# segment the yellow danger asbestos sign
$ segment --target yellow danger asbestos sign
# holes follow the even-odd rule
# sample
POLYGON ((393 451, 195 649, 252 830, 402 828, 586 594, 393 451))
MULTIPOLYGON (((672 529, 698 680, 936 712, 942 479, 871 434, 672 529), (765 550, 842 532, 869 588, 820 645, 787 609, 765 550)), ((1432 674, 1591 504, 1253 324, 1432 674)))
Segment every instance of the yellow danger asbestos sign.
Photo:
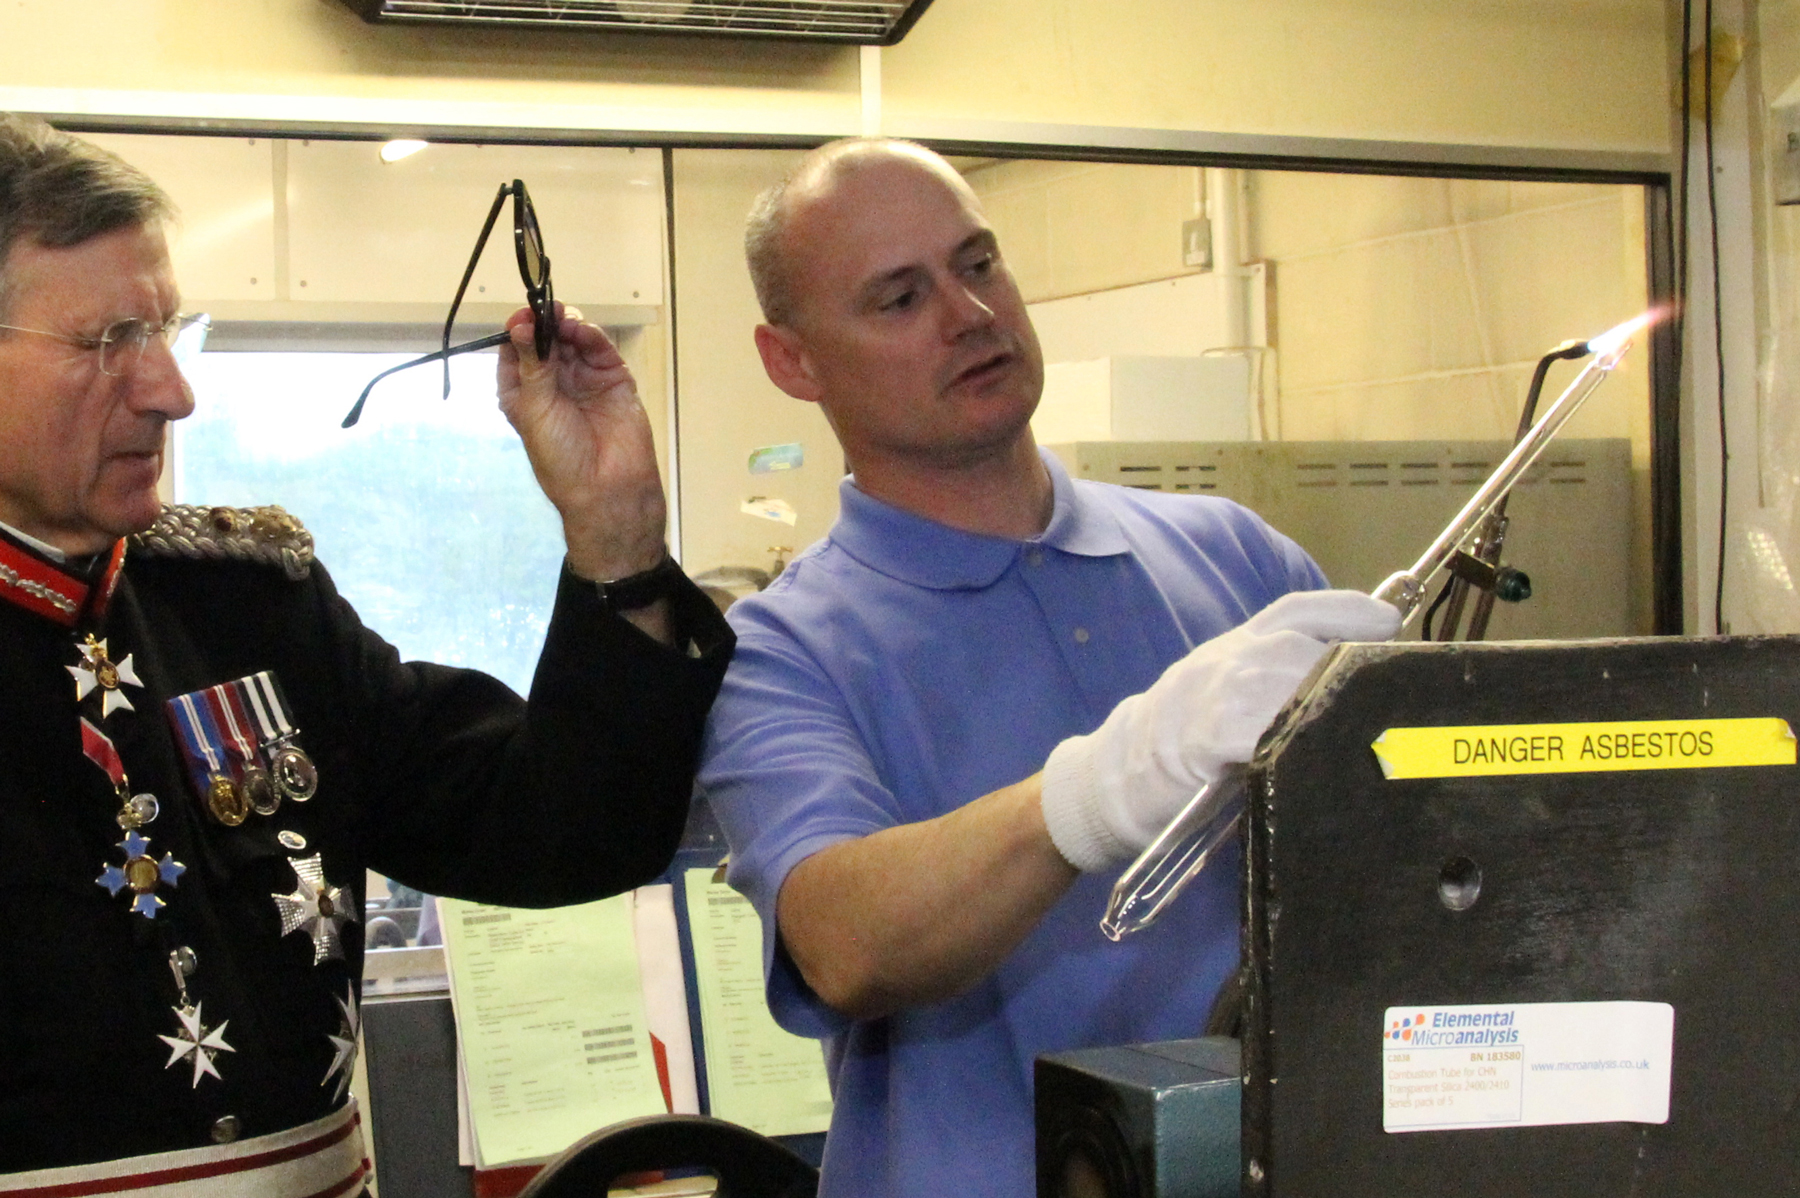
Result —
POLYGON ((1796 739, 1786 720, 1775 718, 1714 719, 1409 728, 1388 728, 1371 745, 1387 779, 1394 779, 1781 765, 1796 765, 1796 739))

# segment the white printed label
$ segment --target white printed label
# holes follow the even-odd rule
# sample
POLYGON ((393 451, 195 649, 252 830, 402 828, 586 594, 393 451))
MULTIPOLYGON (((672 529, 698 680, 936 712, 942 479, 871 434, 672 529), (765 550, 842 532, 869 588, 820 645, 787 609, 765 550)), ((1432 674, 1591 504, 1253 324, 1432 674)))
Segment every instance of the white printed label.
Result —
POLYGON ((1382 1040, 1384 1092, 1383 1127, 1388 1132, 1611 1122, 1667 1123, 1669 1106, 1674 1012, 1669 1004, 1644 1002, 1590 1002, 1437 1007, 1389 1007, 1385 1013, 1382 1040))

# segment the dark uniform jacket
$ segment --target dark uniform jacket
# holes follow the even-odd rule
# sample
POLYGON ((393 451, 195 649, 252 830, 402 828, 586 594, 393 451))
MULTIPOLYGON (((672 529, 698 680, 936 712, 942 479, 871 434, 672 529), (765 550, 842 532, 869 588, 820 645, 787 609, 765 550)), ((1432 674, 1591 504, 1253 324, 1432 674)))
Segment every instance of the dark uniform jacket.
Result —
POLYGON ((703 723, 730 653, 731 636, 712 604, 684 579, 674 601, 684 654, 658 645, 604 607, 594 587, 564 573, 529 702, 480 672, 407 662, 362 624, 319 565, 293 579, 278 564, 159 556, 132 546, 104 617, 75 630, 15 604, 0 570, 0 1174, 200 1146, 222 1135, 250 1137, 302 1125, 342 1105, 345 1038, 350 1040, 362 963, 361 922, 341 923, 342 955, 315 963, 315 940, 306 927, 284 933, 279 897, 304 892, 294 861, 319 856, 325 882, 351 896, 361 916, 365 866, 424 891, 519 907, 600 899, 648 881, 671 859, 684 822, 703 723), (261 672, 274 673, 319 778, 316 796, 227 828, 206 814, 164 706, 168 699, 261 672), (133 791, 155 794, 161 813, 139 831, 154 862, 167 853, 186 870, 154 891, 165 903, 152 919, 132 912, 133 891, 109 895, 102 870, 125 864, 119 797, 104 771, 84 754, 78 718, 85 715, 114 741, 133 791), (101 717, 98 691, 78 703, 72 667, 90 630, 142 681, 121 691, 134 707, 101 717), (231 1046, 209 1053, 218 1077, 196 1070, 197 1049, 181 1054, 180 992, 169 955, 188 948, 195 969, 185 982, 203 1033, 231 1046))

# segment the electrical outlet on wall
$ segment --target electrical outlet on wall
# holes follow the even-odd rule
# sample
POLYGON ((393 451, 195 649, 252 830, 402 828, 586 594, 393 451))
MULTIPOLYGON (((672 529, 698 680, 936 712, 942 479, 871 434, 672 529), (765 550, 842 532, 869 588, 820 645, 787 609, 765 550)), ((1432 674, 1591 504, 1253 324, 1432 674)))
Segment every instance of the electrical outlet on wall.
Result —
POLYGON ((1771 110, 1772 164, 1772 184, 1776 203, 1783 205, 1800 204, 1800 103, 1775 105, 1771 110))

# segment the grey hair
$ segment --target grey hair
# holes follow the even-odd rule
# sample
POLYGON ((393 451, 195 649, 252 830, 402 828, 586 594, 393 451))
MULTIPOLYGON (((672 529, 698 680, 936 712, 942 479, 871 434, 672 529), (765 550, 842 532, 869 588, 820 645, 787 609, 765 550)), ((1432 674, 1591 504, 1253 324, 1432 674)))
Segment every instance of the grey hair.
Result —
POLYGON ((786 233, 792 207, 791 200, 796 191, 851 169, 856 160, 878 150, 899 150, 933 158, 938 156, 918 143, 897 138, 853 137, 831 141, 807 153, 783 179, 758 194, 747 219, 745 238, 746 260, 758 303, 769 325, 791 326, 797 311, 787 268, 786 233))
POLYGON ((10 287, 6 268, 15 247, 26 239, 48 248, 69 248, 104 234, 173 217, 175 208, 167 194, 145 174, 111 153, 33 117, 0 113, 0 313, 6 310, 10 287))

